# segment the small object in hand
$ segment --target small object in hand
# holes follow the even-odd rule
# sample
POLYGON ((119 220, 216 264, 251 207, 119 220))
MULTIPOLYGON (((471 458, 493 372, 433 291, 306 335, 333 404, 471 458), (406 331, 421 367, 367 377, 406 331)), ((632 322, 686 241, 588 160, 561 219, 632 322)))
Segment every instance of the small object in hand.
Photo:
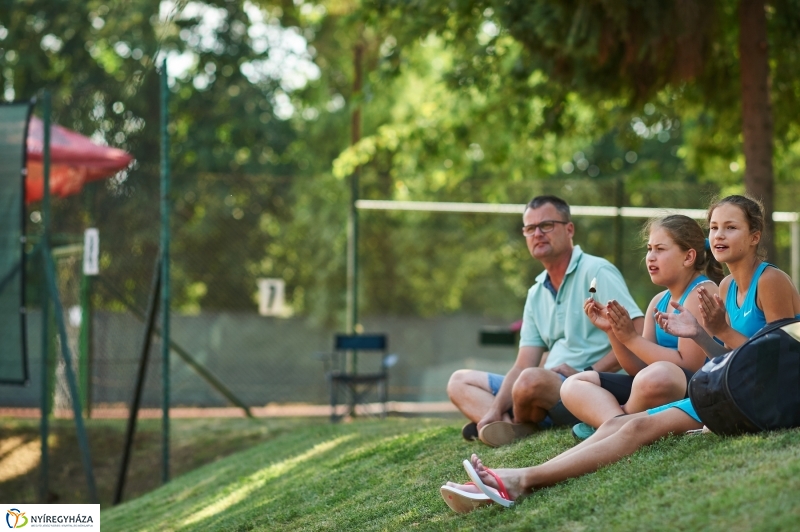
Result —
POLYGON ((596 278, 593 278, 590 284, 589 292, 593 294, 596 293, 596 278))

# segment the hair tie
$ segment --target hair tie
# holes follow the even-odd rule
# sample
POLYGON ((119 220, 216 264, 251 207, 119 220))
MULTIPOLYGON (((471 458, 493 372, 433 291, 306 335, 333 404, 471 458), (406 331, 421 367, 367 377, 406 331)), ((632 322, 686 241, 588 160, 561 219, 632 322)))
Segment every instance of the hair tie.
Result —
POLYGON ((706 238, 705 241, 705 250, 710 251, 711 249, 710 242, 708 238, 706 238))

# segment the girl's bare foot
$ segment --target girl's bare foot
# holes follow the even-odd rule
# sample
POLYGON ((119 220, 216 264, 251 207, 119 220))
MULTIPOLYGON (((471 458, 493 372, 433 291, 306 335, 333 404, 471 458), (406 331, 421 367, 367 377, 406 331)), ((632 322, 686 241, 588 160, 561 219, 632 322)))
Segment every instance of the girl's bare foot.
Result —
MULTIPOLYGON (((510 469, 494 469, 493 472, 502 482, 505 489, 509 495, 511 500, 514 501, 520 497, 529 493, 531 490, 525 488, 520 470, 510 469)), ((483 483, 487 486, 496 490, 500 490, 500 487, 495 476, 489 473, 478 456, 476 454, 472 454, 470 461, 483 483)))

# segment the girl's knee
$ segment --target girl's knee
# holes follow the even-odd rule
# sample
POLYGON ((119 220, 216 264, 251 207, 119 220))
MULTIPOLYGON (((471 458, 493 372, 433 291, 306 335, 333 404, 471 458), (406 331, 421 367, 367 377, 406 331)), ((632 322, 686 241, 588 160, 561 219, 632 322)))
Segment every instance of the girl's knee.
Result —
POLYGON ((620 430, 621 436, 625 439, 641 445, 649 444, 670 433, 670 424, 662 417, 660 418, 656 415, 643 414, 630 419, 620 430))
POLYGON ((585 394, 588 388, 594 386, 601 386, 596 372, 582 372, 571 376, 564 381, 560 389, 560 394, 562 401, 566 404, 580 400, 585 394))
POLYGON ((659 397, 665 395, 671 395, 685 389, 686 384, 684 375, 680 368, 673 364, 664 362, 657 362, 640 371, 634 379, 632 390, 645 396, 650 396, 659 397))

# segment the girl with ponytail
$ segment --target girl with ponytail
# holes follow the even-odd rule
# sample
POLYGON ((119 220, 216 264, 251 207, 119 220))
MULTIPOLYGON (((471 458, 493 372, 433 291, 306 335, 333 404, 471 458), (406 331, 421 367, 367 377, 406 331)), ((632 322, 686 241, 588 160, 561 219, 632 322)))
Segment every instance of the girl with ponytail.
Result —
POLYGON ((694 310, 699 304, 698 290, 702 287, 709 294, 717 294, 717 285, 723 278, 722 268, 708 248, 703 230, 695 220, 683 215, 670 215, 662 218, 650 220, 642 232, 647 242, 646 267, 653 283, 667 288, 652 299, 646 312, 643 334, 637 334, 626 310, 614 300, 602 305, 590 297, 583 307, 591 322, 607 334, 618 361, 627 374, 603 373, 588 370, 570 377, 562 386, 561 394, 564 405, 583 422, 572 429, 576 439, 584 439, 604 422, 619 415, 636 413, 686 397, 688 380, 704 363, 707 354, 694 341, 669 334, 655 320, 656 311, 666 312, 672 302, 694 310))

